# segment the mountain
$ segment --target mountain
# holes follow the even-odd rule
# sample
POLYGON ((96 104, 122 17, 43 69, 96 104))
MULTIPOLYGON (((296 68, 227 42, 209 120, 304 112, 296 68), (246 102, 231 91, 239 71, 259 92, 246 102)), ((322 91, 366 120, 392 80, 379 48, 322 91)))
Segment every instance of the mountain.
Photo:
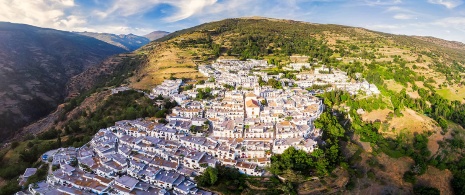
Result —
MULTIPOLYGON (((261 18, 252 18, 230 19, 205 24, 174 32, 142 47, 135 53, 142 53, 148 56, 148 63, 140 67, 136 74, 131 80, 134 87, 144 89, 152 87, 171 75, 194 79, 201 76, 195 68, 197 64, 209 62, 218 58, 232 57, 242 59, 255 58, 279 61, 283 64, 290 62, 289 56, 294 54, 310 56, 311 61, 318 61, 335 63, 335 58, 342 58, 344 63, 351 61, 368 62, 373 60, 380 61, 392 61, 395 56, 404 58, 408 61, 421 60, 412 70, 411 76, 415 75, 433 79, 448 80, 461 75, 460 70, 455 66, 449 66, 454 61, 462 65, 465 51, 410 36, 395 35, 346 26, 329 24, 325 25, 286 20, 261 18), (452 74, 446 74, 437 66, 447 68, 452 74), (430 73, 426 74, 427 69, 430 73)), ((458 82, 447 83, 449 87, 457 88, 461 83, 458 82)), ((438 89, 441 82, 436 82, 432 84, 438 89)), ((393 80, 392 76, 388 76, 385 80, 393 80)))
POLYGON ((128 51, 133 51, 150 42, 149 38, 144 37, 135 35, 133 34, 124 35, 124 34, 119 35, 107 33, 103 33, 83 32, 77 32, 78 34, 87 36, 92 37, 105 42, 116 46, 124 49, 128 51))
POLYGON ((441 46, 454 49, 465 50, 465 44, 461 42, 455 41, 449 41, 433 37, 425 36, 413 36, 413 37, 429 42, 433 43, 437 45, 441 45, 441 46))
POLYGON ((0 141, 15 133, 19 128, 48 114, 59 104, 62 103, 67 95, 65 91, 66 85, 70 78, 97 64, 101 61, 109 56, 120 53, 125 52, 125 50, 96 39, 74 33, 36 27, 28 25, 0 22, 0 81, 0 134, 0 141))
POLYGON ((154 31, 148 34, 143 36, 147 38, 151 41, 158 39, 169 34, 169 32, 163 31, 154 31))
MULTIPOLYGON (((66 88, 70 93, 79 94, 42 120, 27 127, 32 132, 43 132, 33 143, 56 143, 57 136, 44 136, 55 132, 54 128, 63 130, 63 145, 79 147, 88 142, 97 131, 135 114, 134 102, 141 104, 147 102, 129 97, 113 107, 111 102, 106 102, 111 95, 108 88, 122 85, 142 90, 149 90, 168 78, 183 78, 188 84, 208 79, 198 72, 198 65, 211 63, 218 59, 263 59, 277 66, 267 73, 290 75, 297 73, 283 69, 286 65, 299 59, 319 66, 324 65, 346 72, 354 84, 361 76, 381 90, 380 96, 351 95, 336 91, 320 95, 326 105, 326 112, 314 123, 323 133, 325 144, 319 145, 319 151, 310 155, 298 153, 272 157, 270 169, 286 181, 270 178, 266 181, 250 179, 246 189, 237 194, 260 194, 260 188, 276 189, 276 193, 320 194, 324 193, 373 194, 412 194, 427 190, 444 194, 465 193, 461 187, 465 186, 465 153, 462 149, 465 142, 465 91, 464 87, 465 53, 460 44, 433 38, 396 35, 341 25, 312 23, 268 18, 253 17, 249 18, 233 18, 204 24, 171 33, 147 44, 129 54, 113 56, 71 78, 66 88), (312 167, 305 170, 298 170, 303 167, 312 167)), ((17 164, 22 150, 6 148, 0 165, 17 164)), ((19 166, 0 166, 0 178, 12 179, 15 175, 6 170, 19 166)), ((219 190, 229 190, 227 183, 218 183, 206 189, 219 190)), ((33 141, 22 140, 17 148, 24 148, 33 141)), ((34 155, 39 155, 47 149, 42 149, 34 155)))
MULTIPOLYGON (((461 190, 451 186, 464 186, 465 176, 461 171, 465 166, 465 154, 460 150, 453 149, 465 141, 465 93, 463 75, 465 68, 464 51, 461 44, 437 39, 390 34, 353 27, 329 24, 317 24, 287 20, 260 18, 235 18, 208 23, 171 33, 146 45, 133 53, 146 59, 133 72, 126 82, 133 88, 147 90, 169 78, 183 78, 190 82, 206 79, 197 71, 197 65, 212 63, 216 59, 232 58, 244 60, 249 58, 264 59, 271 63, 279 65, 277 69, 269 70, 275 73, 284 72, 278 68, 294 61, 289 57, 295 55, 308 57, 308 62, 322 64, 345 71, 355 81, 358 75, 363 76, 367 81, 376 85, 383 92, 379 97, 371 98, 362 96, 356 97, 341 105, 340 95, 332 93, 324 98, 329 110, 342 113, 340 121, 346 132, 344 138, 337 138, 340 160, 328 160, 328 167, 339 167, 340 162, 348 164, 348 169, 343 168, 334 180, 328 178, 320 182, 308 182, 297 178, 306 177, 294 171, 280 176, 290 180, 301 194, 332 192, 348 190, 360 194, 409 194, 419 187, 426 186, 436 188, 443 194, 450 194, 455 190, 461 190), (355 111, 360 108, 366 113, 360 115, 355 111), (347 115, 346 105, 350 108, 350 116, 347 115)), ((322 146, 325 152, 329 152, 329 148, 322 146)), ((329 139, 327 134, 323 139, 329 139)))

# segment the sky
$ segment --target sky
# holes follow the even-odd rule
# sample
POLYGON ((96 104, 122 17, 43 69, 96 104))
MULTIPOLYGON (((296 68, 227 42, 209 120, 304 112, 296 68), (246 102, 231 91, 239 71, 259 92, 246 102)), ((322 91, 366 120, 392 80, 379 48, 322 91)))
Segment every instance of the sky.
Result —
POLYGON ((431 36, 451 40, 465 42, 465 0, 0 0, 0 21, 29 24, 36 26, 71 31, 79 31, 102 32, 118 34, 130 34, 143 35, 156 30, 161 30, 172 32, 204 23, 229 18, 253 16, 259 16, 327 24, 337 24, 360 27, 378 31, 397 34, 431 36))

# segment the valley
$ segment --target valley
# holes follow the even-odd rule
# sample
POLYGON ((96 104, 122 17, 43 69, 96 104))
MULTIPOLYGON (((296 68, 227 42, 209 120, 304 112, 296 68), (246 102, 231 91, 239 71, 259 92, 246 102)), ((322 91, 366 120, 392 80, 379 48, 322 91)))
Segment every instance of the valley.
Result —
POLYGON ((124 52, 124 50, 117 47, 92 38, 58 30, 40 28, 27 25, 17 24, 2 22, 0 25, 1 34, 0 53, 1 60, 0 73, 2 80, 0 84, 0 141, 4 141, 15 133, 19 134, 22 127, 47 115, 54 110, 56 106, 64 102, 66 95, 66 85, 70 78, 97 64, 102 60, 109 56, 124 52))

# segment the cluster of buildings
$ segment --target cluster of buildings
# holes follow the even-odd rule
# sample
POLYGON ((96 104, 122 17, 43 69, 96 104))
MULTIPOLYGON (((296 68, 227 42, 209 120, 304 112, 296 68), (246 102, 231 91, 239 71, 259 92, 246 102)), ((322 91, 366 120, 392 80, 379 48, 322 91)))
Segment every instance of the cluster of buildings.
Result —
MULTIPOLYGON (((151 91, 151 96, 162 95, 175 100, 178 104, 167 117, 164 124, 142 119, 118 121, 114 126, 100 130, 90 142, 80 148, 63 148, 54 153, 50 164, 59 168, 49 173, 46 181, 29 186, 29 192, 36 194, 87 194, 91 193, 104 194, 193 194, 200 195, 213 193, 198 189, 193 179, 208 168, 222 165, 237 168, 239 172, 249 175, 260 176, 264 174, 264 166, 270 163, 270 155, 283 153, 289 147, 311 152, 318 147, 317 143, 321 135, 321 131, 314 128, 313 121, 319 117, 324 108, 322 101, 304 89, 310 85, 329 84, 339 89, 345 89, 352 93, 365 90, 367 94, 379 93, 374 85, 366 83, 351 83, 346 74, 339 71, 328 71, 323 68, 315 70, 315 74, 296 74, 296 80, 283 78, 283 74, 269 74, 260 70, 273 67, 262 60, 239 61, 235 60, 218 60, 215 64, 199 66, 199 71, 211 79, 204 83, 195 85, 191 90, 180 91, 183 80, 166 80, 151 91), (268 81, 270 78, 282 83, 282 88, 276 89, 269 86, 260 86, 258 80, 268 81), (209 99, 201 99, 197 97, 201 88, 210 94, 209 99)), ((309 64, 292 64, 293 69, 308 68, 309 64)), ((126 88, 117 88, 114 93, 126 90, 126 88)))
POLYGON ((180 194, 209 195, 213 193, 197 188, 194 178, 205 170, 207 166, 214 167, 219 163, 210 151, 219 145, 215 140, 211 140, 204 137, 194 137, 188 136, 170 123, 165 125, 143 120, 117 121, 114 126, 99 131, 90 142, 79 148, 62 148, 47 158, 52 158, 49 166, 59 167, 49 174, 46 181, 29 186, 29 193, 36 194, 117 194, 180 194))
POLYGON ((368 83, 366 80, 362 79, 362 81, 355 82, 351 82, 351 79, 348 77, 346 72, 341 71, 332 69, 323 66, 321 67, 315 68, 313 73, 297 74, 296 77, 298 80, 294 82, 298 86, 302 88, 306 88, 314 86, 321 86, 330 85, 329 90, 344 90, 348 92, 353 95, 363 92, 367 95, 372 95, 381 94, 377 87, 373 84, 368 83))
POLYGON ((279 154, 291 146, 311 153, 317 146, 317 141, 321 135, 321 130, 313 128, 313 122, 322 113, 324 106, 320 99, 310 94, 307 90, 297 87, 292 87, 293 80, 282 78, 282 74, 269 75, 260 70, 273 67, 262 60, 239 61, 235 60, 222 60, 210 65, 199 66, 199 72, 211 78, 207 82, 195 85, 194 89, 181 92, 180 94, 167 95, 176 100, 180 106, 174 108, 172 114, 166 118, 173 124, 175 119, 182 127, 177 128, 190 135, 205 136, 215 140, 223 145, 227 143, 227 148, 241 148, 234 151, 230 149, 228 153, 211 153, 222 163, 235 165, 239 162, 249 162, 255 164, 259 167, 270 163, 271 154, 279 154), (194 128, 188 127, 189 122, 193 123, 203 118, 208 124, 208 131, 203 131, 199 135, 199 131, 191 132, 194 128), (282 89, 275 89, 269 86, 261 86, 257 83, 260 79, 264 80, 275 79, 284 84, 282 89), (209 88, 215 98, 206 100, 196 98, 196 90, 209 88))
POLYGON ((163 95, 176 94, 179 92, 179 88, 183 82, 182 79, 176 79, 174 80, 166 80, 161 84, 153 88, 151 95, 157 96, 158 95, 163 95))
POLYGON ((289 69, 288 67, 284 67, 289 70, 301 71, 303 69, 307 69, 311 68, 311 64, 309 63, 290 63, 289 65, 289 69))

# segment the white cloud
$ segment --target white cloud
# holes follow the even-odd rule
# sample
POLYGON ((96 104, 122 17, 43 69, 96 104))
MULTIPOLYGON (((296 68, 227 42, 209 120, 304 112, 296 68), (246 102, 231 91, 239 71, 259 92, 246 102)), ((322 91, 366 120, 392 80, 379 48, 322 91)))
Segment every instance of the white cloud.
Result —
POLYGON ((362 3, 363 5, 374 6, 382 6, 395 5, 403 3, 402 0, 363 0, 362 3))
POLYGON ((394 13, 393 17, 394 19, 403 20, 416 19, 420 16, 424 16, 424 14, 420 13, 417 12, 407 8, 396 6, 393 6, 389 7, 383 12, 388 13, 394 13))
POLYGON ((60 26, 65 26, 67 28, 72 28, 85 25, 86 24, 86 20, 80 16, 70 15, 71 16, 67 16, 66 18, 59 21, 60 26))
POLYGON ((228 1, 222 1, 207 7, 202 11, 192 15, 190 18, 198 20, 202 23, 228 18, 247 17, 256 16, 296 20, 310 20, 316 6, 303 6, 299 3, 306 2, 304 3, 315 2, 338 2, 341 0, 299 0, 281 1, 257 0, 252 1, 248 0, 230 0, 228 1))
POLYGON ((178 21, 184 19, 185 19, 193 15, 202 11, 206 7, 214 5, 217 1, 218 0, 206 0, 198 1, 182 0, 179 0, 175 2, 177 3, 171 4, 179 9, 176 13, 171 16, 167 18, 165 18, 165 21, 170 22, 178 21))
POLYGON ((60 4, 63 4, 65 6, 74 6, 75 4, 74 5, 74 0, 59 0, 57 1, 62 3, 60 4))
POLYGON ((445 18, 432 22, 433 25, 440 26, 445 28, 454 29, 464 32, 465 32, 465 17, 449 17, 445 18))
POLYGON ((429 3, 434 4, 442 5, 449 9, 452 9, 464 3, 463 2, 462 0, 428 0, 429 3))
POLYGON ((395 14, 393 17, 394 19, 405 20, 413 19, 414 17, 413 15, 398 13, 400 14, 395 14))
POLYGON ((176 12, 164 19, 168 22, 173 22, 185 19, 201 11, 206 7, 214 5, 218 0, 194 0, 196 1, 188 0, 147 0, 135 2, 132 0, 115 0, 112 4, 108 9, 102 11, 98 10, 94 12, 94 13, 102 18, 106 18, 112 16, 123 16, 125 17, 137 15, 141 15, 151 10, 155 7, 161 4, 167 4, 176 8, 177 10, 176 12))
POLYGON ((74 0, 38 0, 34 1, 14 0, 4 0, 0 2, 0 20, 5 21, 17 23, 23 23, 37 26, 61 29, 67 29, 67 27, 71 27, 78 24, 84 24, 85 22, 83 19, 77 16, 70 15, 66 15, 66 11, 74 7, 75 7, 74 0))
POLYGON ((399 12, 408 13, 417 14, 417 12, 413 11, 413 10, 402 7, 396 6, 392 6, 388 7, 385 11, 386 12, 399 12))

